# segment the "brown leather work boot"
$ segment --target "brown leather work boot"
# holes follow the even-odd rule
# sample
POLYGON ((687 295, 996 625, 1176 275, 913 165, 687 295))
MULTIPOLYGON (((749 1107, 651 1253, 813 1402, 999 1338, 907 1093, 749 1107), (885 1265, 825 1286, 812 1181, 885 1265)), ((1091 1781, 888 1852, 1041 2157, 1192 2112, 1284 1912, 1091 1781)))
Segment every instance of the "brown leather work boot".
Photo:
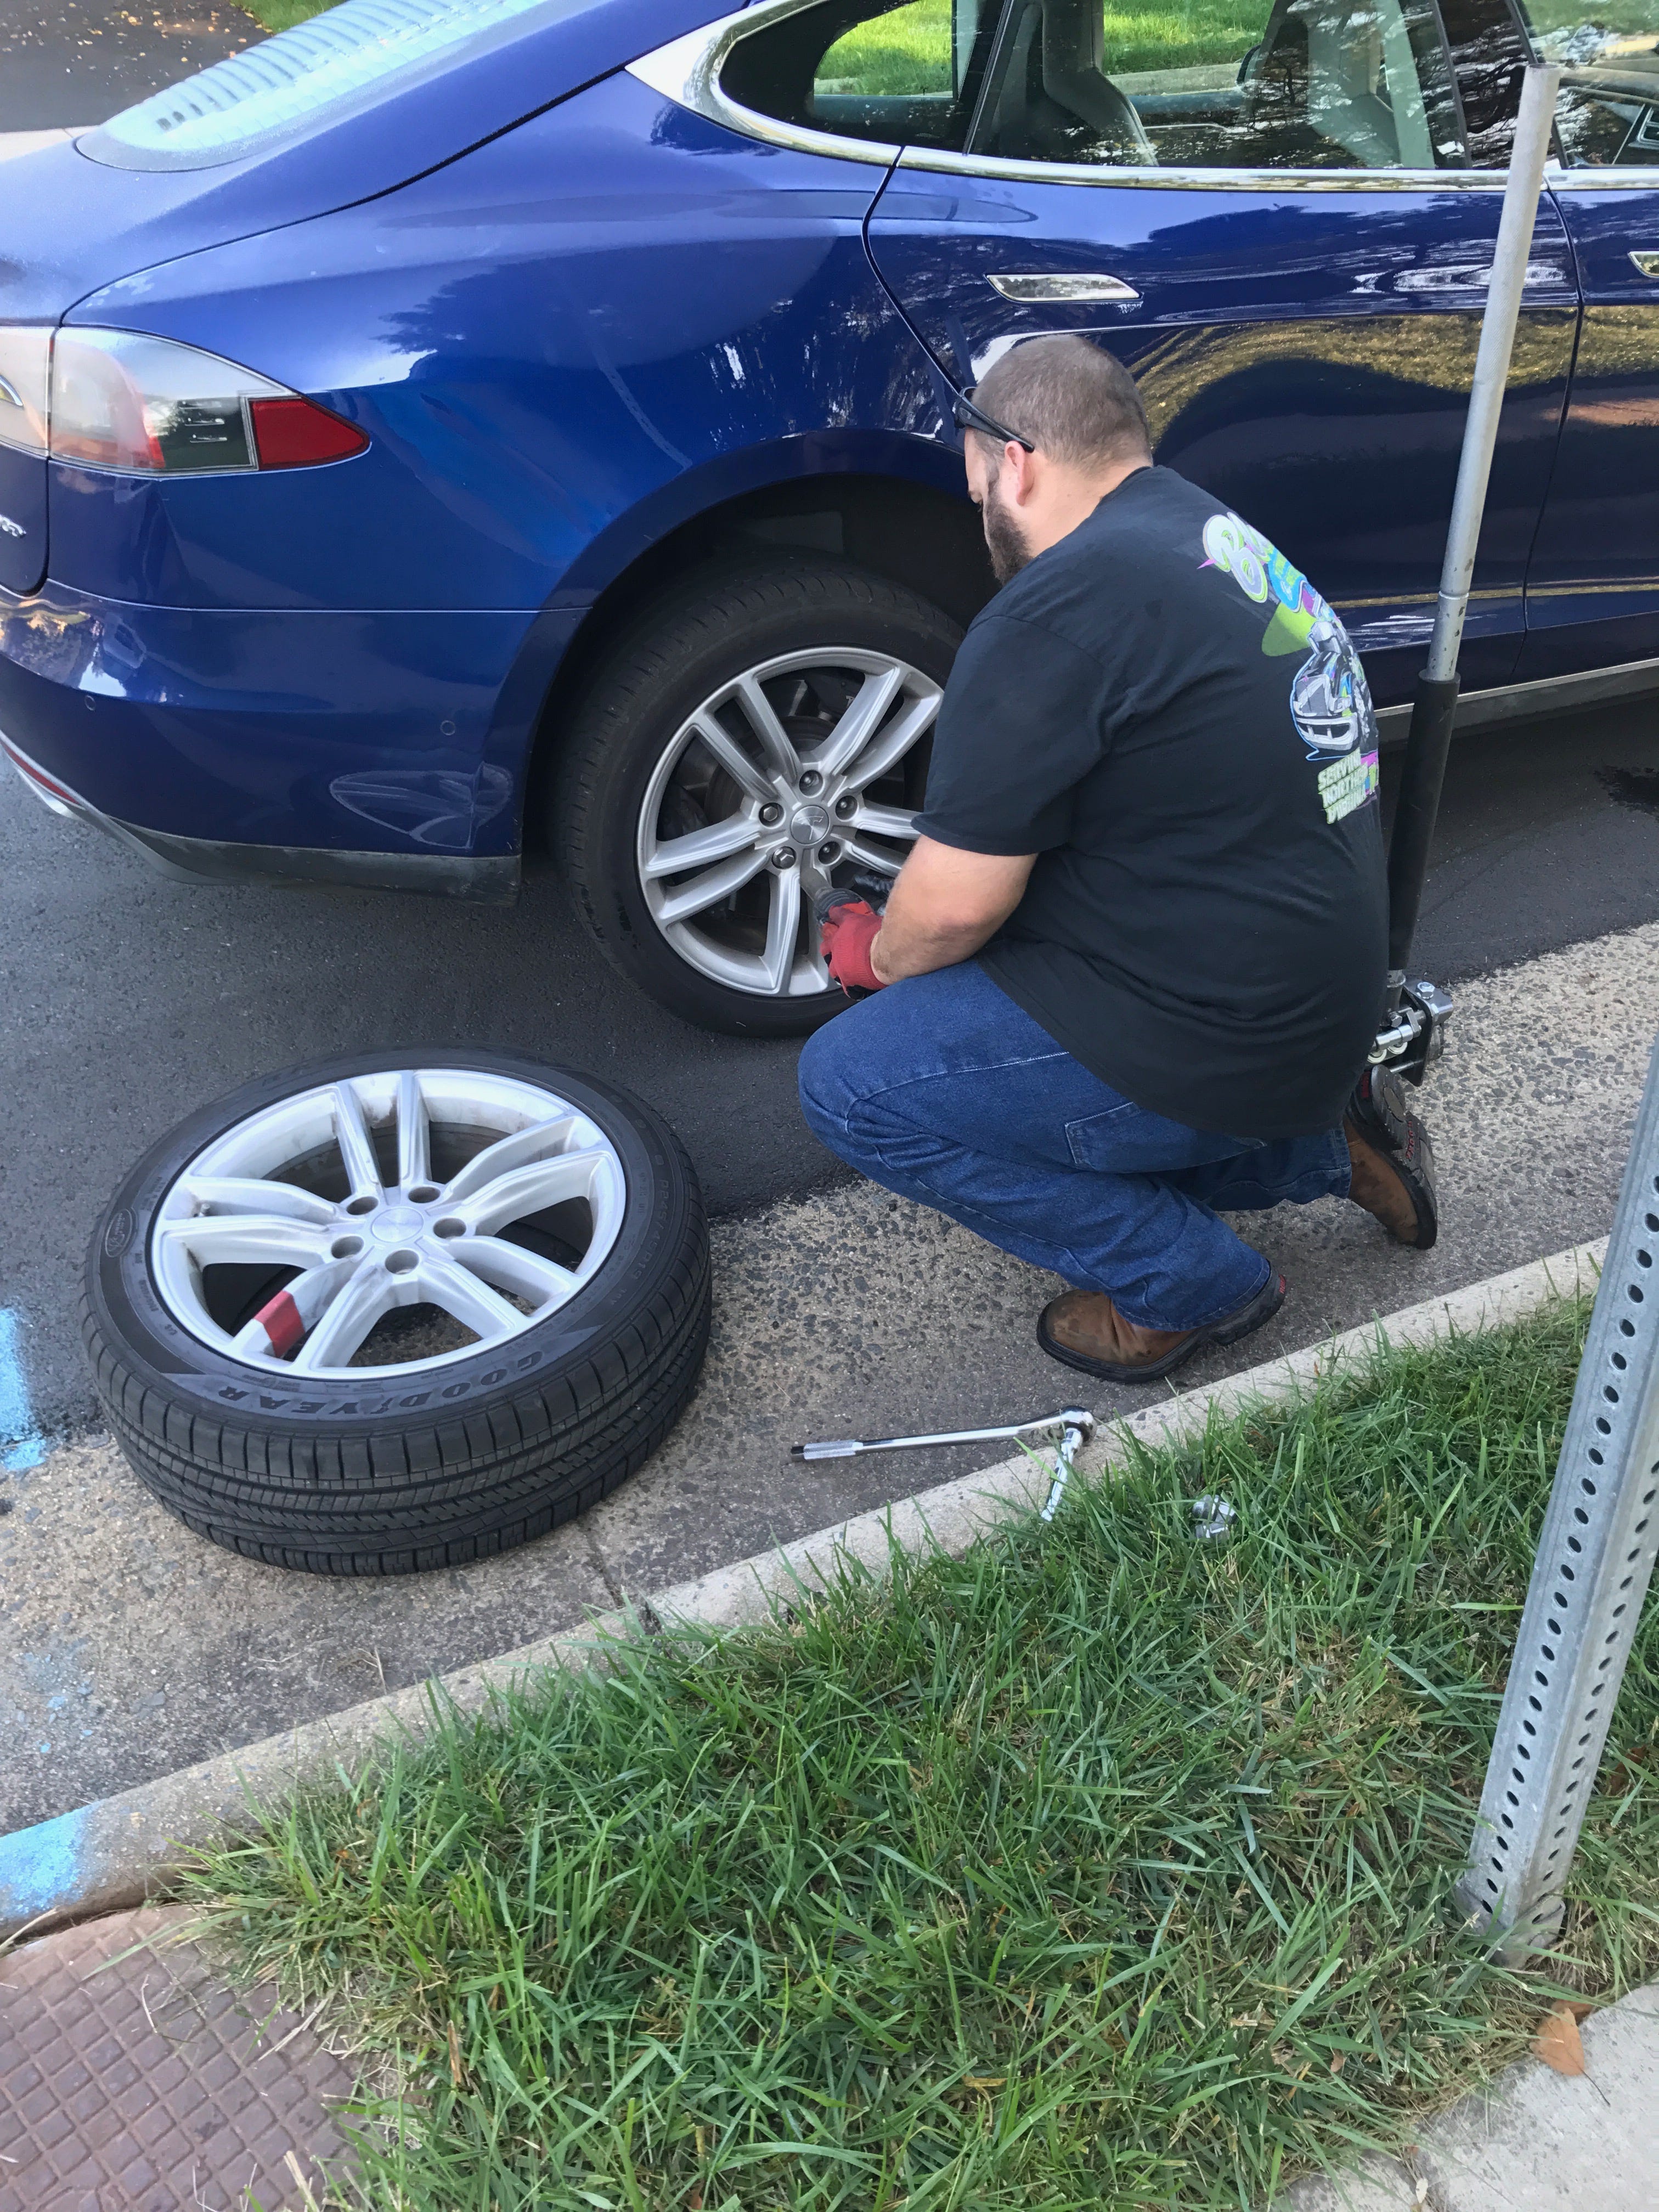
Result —
POLYGON ((1423 1122, 1407 1109, 1401 1080, 1384 1069, 1366 1070, 1353 1094, 1343 1125, 1351 1162, 1350 1198, 1376 1218, 1396 1241, 1419 1250, 1433 1246, 1438 1231, 1434 1150, 1423 1122))
POLYGON ((1242 1307, 1206 1327, 1184 1331, 1164 1331, 1142 1327, 1125 1319, 1105 1293, 1074 1289, 1049 1302, 1039 1318, 1037 1334, 1042 1348, 1052 1357, 1073 1367, 1115 1382, 1152 1382, 1170 1373, 1206 1346, 1231 1344, 1266 1323, 1282 1304, 1286 1291, 1285 1278, 1274 1272, 1262 1289, 1242 1307))

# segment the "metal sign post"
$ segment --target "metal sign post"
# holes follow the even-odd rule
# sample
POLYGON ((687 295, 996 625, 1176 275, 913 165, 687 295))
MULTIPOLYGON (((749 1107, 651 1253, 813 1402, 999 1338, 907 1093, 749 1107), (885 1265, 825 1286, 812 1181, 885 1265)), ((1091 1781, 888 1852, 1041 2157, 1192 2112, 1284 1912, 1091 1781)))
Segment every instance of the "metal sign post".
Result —
POLYGON ((1535 64, 1526 70, 1483 319, 1426 666, 1418 679, 1388 858, 1389 921, 1388 1003, 1371 1059, 1419 1082, 1425 1066, 1439 1055, 1451 1001, 1437 986, 1406 975, 1420 904, 1458 699, 1458 663, 1478 542, 1553 126, 1560 69, 1535 64))
POLYGON ((1659 1044, 1656 1044, 1486 1778, 1471 1863, 1458 1893, 1473 1922, 1492 1933, 1498 1956, 1512 1965, 1549 1942, 1560 1923, 1565 1882, 1659 1546, 1659 1044))

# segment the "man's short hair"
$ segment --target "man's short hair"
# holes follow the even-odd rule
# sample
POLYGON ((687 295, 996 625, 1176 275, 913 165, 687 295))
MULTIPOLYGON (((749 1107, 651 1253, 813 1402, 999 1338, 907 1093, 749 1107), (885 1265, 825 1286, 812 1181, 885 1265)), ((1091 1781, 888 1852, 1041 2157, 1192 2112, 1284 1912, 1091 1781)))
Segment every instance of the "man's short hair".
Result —
POLYGON ((1150 440, 1145 411, 1133 376, 1109 352, 1074 334, 1030 339, 1012 348, 989 368, 975 390, 975 404, 1001 423, 1029 438, 1043 454, 1065 465, 1085 470, 1150 456, 1150 440))

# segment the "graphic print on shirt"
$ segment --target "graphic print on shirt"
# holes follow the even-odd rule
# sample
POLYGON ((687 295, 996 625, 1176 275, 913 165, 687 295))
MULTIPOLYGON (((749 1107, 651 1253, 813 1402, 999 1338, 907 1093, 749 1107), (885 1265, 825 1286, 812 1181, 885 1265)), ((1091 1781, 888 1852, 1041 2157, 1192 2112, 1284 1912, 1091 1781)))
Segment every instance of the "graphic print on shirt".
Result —
POLYGON ((1230 574, 1249 599, 1259 605, 1275 602, 1261 643, 1263 653, 1272 655, 1307 653, 1291 680, 1289 702, 1291 720, 1308 750, 1308 761, 1324 761, 1316 781, 1328 822, 1336 823, 1375 798, 1379 787, 1377 730, 1368 685, 1358 655, 1335 612, 1264 535, 1230 511, 1212 516, 1203 530, 1204 565, 1230 574))

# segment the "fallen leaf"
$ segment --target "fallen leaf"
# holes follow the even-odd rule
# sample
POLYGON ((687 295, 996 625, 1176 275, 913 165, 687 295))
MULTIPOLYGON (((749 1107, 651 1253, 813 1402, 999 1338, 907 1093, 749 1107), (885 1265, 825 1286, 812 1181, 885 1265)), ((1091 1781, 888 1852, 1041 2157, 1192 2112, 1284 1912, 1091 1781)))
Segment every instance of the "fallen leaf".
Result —
POLYGON ((1006 2076, 963 2076, 964 2085, 975 2090, 987 2090, 1006 2085, 1006 2076))
POLYGON ((450 2067, 453 2086, 459 2089, 465 2086, 465 2077, 460 2052, 459 2034, 456 2023, 452 2020, 448 2026, 448 2051, 450 2067))
POLYGON ((1585 2001, 1568 2001, 1575 2020, 1581 2022, 1594 2014, 1599 2008, 1595 2002, 1585 2001))
POLYGON ((1340 2075, 1346 2064, 1346 2054, 1339 2052, 1332 2057, 1329 2065, 1329 2070, 1333 2075, 1340 2075))
POLYGON ((1567 2002, 1554 2006, 1544 2019, 1533 2045, 1534 2054, 1558 2073, 1568 2076, 1581 2076, 1586 2072, 1584 2055, 1574 2006, 1567 2002))

